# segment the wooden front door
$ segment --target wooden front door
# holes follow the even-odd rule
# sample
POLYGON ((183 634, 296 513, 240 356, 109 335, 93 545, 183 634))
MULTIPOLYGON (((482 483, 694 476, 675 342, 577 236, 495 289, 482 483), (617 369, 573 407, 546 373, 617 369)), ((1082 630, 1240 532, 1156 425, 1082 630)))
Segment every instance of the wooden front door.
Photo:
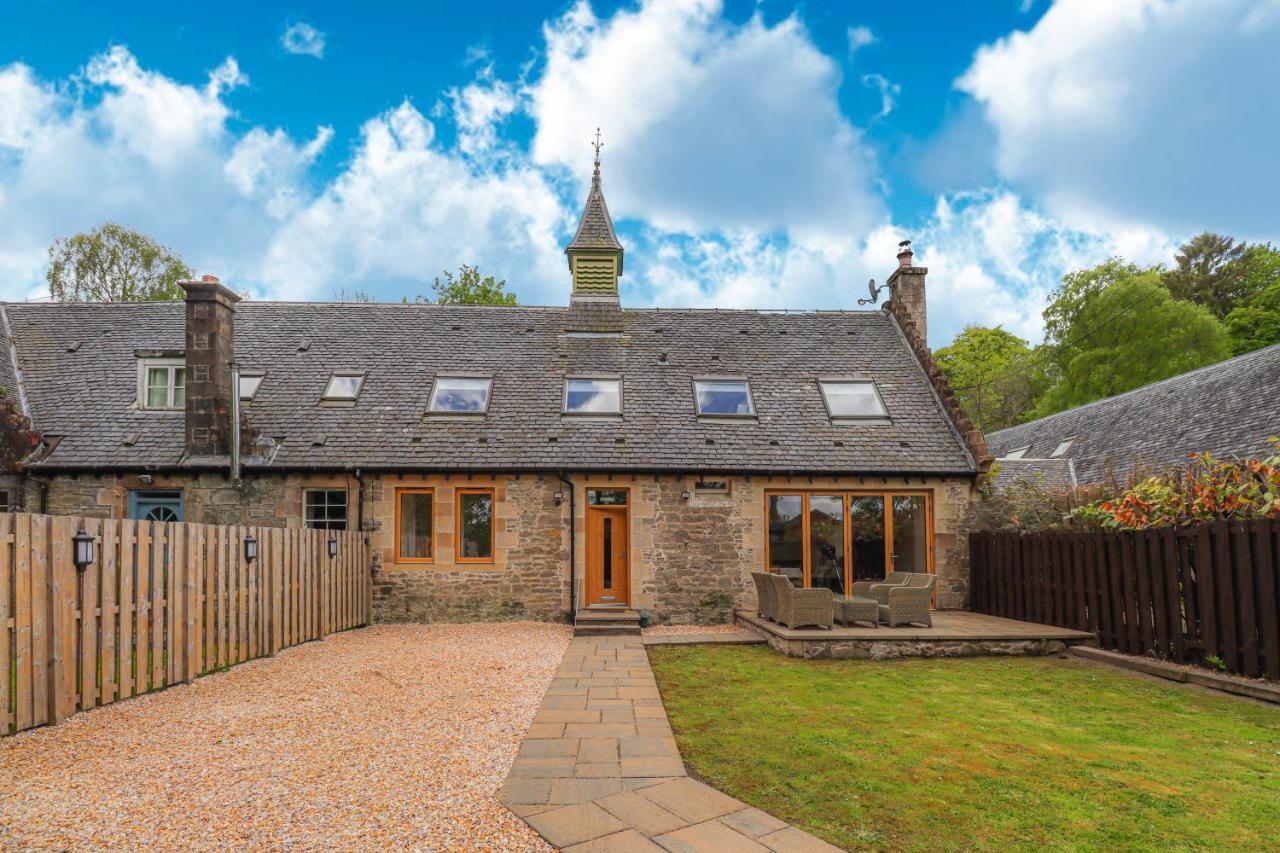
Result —
POLYGON ((587 513, 586 605, 591 606, 613 606, 624 607, 629 604, 629 550, 628 511, 626 506, 588 506, 587 513))

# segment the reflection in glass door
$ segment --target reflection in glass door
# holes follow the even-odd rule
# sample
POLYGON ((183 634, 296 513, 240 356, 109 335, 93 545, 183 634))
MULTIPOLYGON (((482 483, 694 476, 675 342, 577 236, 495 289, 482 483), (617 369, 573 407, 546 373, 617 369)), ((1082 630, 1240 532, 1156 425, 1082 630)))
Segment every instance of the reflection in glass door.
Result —
POLYGON ((788 577, 795 586, 804 586, 803 521, 803 495, 770 495, 768 503, 768 535, 769 571, 776 572, 788 577))
POLYGON ((850 515, 852 530, 854 581, 884 580, 886 571, 885 552, 885 504, 883 496, 851 495, 850 500, 850 515))
POLYGON ((809 499, 810 551, 810 586, 829 588, 838 596, 846 596, 845 575, 844 500, 842 495, 811 495, 809 499))
POLYGON ((928 528, 924 496, 915 495, 901 495, 892 497, 893 513, 892 525, 893 533, 893 570, 901 572, 928 573, 928 528))

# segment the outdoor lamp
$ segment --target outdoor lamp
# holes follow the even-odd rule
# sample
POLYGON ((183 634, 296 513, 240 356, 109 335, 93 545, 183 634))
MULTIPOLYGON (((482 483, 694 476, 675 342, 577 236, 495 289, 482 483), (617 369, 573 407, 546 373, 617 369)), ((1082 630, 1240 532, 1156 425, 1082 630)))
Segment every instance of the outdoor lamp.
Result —
POLYGON ((338 549, 338 543, 336 537, 332 536, 327 541, 328 552, 328 556, 332 559, 336 557, 338 549))
POLYGON ((561 492, 556 492, 553 496, 555 506, 559 507, 562 505, 564 498, 564 494, 561 492))
POLYGON ((94 562, 94 538, 86 533, 82 523, 77 533, 72 537, 73 545, 73 561, 79 571, 83 571, 86 567, 94 562))
POLYGON ((255 561, 258 555, 258 547, 259 543, 250 530, 244 541, 244 556, 247 563, 251 563, 255 561))

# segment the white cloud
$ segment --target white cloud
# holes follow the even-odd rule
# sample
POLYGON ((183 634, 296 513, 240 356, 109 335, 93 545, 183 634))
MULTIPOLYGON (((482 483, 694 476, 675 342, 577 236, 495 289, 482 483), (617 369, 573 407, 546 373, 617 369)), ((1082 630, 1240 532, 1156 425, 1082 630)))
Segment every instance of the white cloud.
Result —
POLYGON ((287 27, 281 37, 281 43, 284 49, 291 54, 307 55, 317 58, 322 58, 324 53, 326 39, 325 34, 306 22, 297 22, 287 27))
POLYGON ((846 35, 848 46, 848 56, 851 63, 859 52, 863 48, 876 42, 877 40, 873 32, 867 26, 848 26, 846 35))
POLYGON ((532 152, 536 163, 567 169, 584 187, 590 161, 588 142, 596 126, 604 128, 605 184, 616 217, 642 219, 662 229, 695 233, 723 229, 864 232, 884 213, 883 200, 873 188, 875 161, 859 132, 841 113, 837 98, 839 66, 816 48, 795 16, 768 27, 758 15, 739 27, 722 20, 720 0, 647 0, 634 10, 622 10, 600 21, 583 2, 544 28, 547 43, 545 67, 528 88, 531 115, 537 123, 532 152))
POLYGON ((519 105, 518 93, 512 84, 494 77, 491 64, 486 64, 473 82, 464 87, 451 89, 445 94, 452 105, 452 117, 458 132, 458 146, 464 155, 477 155, 493 150, 498 142, 498 130, 501 123, 515 111, 519 105))
POLYGON ((1280 113, 1273 106, 1280 79, 1274 46, 1280 35, 1280 3, 1242 0, 1057 0, 1029 32, 1017 32, 981 49, 957 85, 980 102, 997 134, 997 166, 1002 176, 1052 214, 1075 226, 1116 227, 1145 222, 1179 234, 1205 228, 1223 230, 1241 237, 1272 237, 1280 223, 1280 170, 1275 169, 1275 152, 1280 149, 1280 113))
POLYGON ((861 79, 862 84, 875 89, 879 92, 881 99, 881 109, 872 119, 876 120, 887 117, 892 111, 895 105, 897 97, 901 94, 901 86, 890 81, 882 75, 877 73, 863 75, 861 79))
POLYGON ((567 281, 559 232, 567 225, 561 203, 540 172, 520 163, 478 167, 437 145, 433 123, 407 102, 365 123, 352 163, 317 199, 295 213, 276 233, 262 267, 262 278, 275 295, 288 298, 324 297, 339 288, 367 290, 386 296, 419 287, 445 269, 456 269, 460 263, 478 264, 484 272, 507 278, 524 303, 563 302, 567 281))

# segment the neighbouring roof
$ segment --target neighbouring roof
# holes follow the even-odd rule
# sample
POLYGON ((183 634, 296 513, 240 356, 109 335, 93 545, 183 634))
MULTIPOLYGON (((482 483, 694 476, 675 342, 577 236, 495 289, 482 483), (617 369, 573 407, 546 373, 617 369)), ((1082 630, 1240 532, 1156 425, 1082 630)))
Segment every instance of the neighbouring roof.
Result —
POLYGON ((989 434, 988 441, 1001 466, 1007 463, 999 458, 1026 446, 1025 461, 1048 457, 1063 440, 1075 437, 1065 455, 1073 460, 1079 483, 1102 483, 1113 477, 1122 483, 1132 472, 1186 463, 1191 453, 1208 451, 1219 457, 1252 456, 1268 453, 1268 437, 1280 434, 1280 345, 1276 345, 1035 421, 989 434))
MULTIPOLYGON (((710 471, 973 474, 975 466, 894 320, 881 311, 787 313, 715 310, 621 310, 605 325, 599 308, 245 302, 236 307, 235 342, 239 366, 267 372, 253 400, 244 403, 250 428, 279 441, 271 467, 532 470, 710 471), (832 423, 823 404, 816 377, 857 373, 876 380, 891 423, 832 423), (758 418, 726 421, 695 417, 692 379, 710 375, 749 377, 758 418), (564 378, 571 375, 615 375, 623 378, 623 418, 591 419, 562 415, 564 378), (425 415, 436 374, 493 376, 492 397, 485 417, 425 415), (318 405, 328 377, 335 370, 360 370, 367 374, 355 407, 335 408, 318 405), (574 335, 572 329, 612 329, 574 335)), ((183 459, 183 414, 137 411, 137 350, 181 350, 184 340, 183 302, 116 304, 6 304, 36 428, 59 441, 37 468, 173 467, 183 459)))
POLYGON ((997 461, 993 466, 994 475, 992 479, 992 485, 996 492, 1003 493, 1018 484, 1025 484, 1054 492, 1064 492, 1074 489, 1077 485, 1072 459, 1065 457, 1043 459, 1005 459, 997 461))

